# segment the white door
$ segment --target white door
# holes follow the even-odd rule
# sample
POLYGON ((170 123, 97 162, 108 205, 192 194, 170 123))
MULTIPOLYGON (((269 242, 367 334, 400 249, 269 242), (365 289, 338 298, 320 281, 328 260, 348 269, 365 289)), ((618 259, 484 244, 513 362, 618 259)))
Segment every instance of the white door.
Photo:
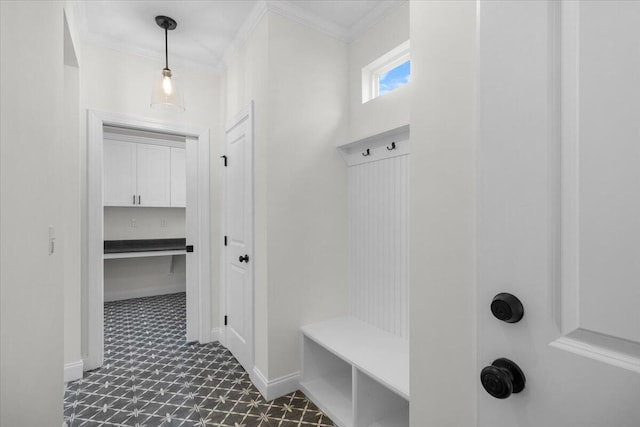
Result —
POLYGON ((104 139, 104 178, 103 182, 104 190, 103 194, 105 206, 132 206, 137 204, 136 191, 136 145, 127 142, 104 139))
MULTIPOLYGON (((522 368, 526 381, 523 390, 504 399, 493 398, 478 382, 479 427, 640 427, 640 2, 590 1, 581 2, 481 1, 479 7, 479 78, 477 174, 478 373, 498 358, 507 358, 522 368), (504 323, 493 316, 489 308, 496 293, 509 292, 521 300, 525 316, 517 323, 504 323)), ((488 388, 496 392, 510 392, 504 366, 485 371, 488 388)))
POLYGON ((170 147, 157 145, 145 144, 137 144, 137 189, 138 205, 143 206, 166 207, 170 206, 170 190, 171 186, 170 179, 170 147))
POLYGON ((224 263, 226 310, 226 346, 247 371, 251 372, 253 364, 253 266, 255 261, 253 257, 253 150, 252 107, 250 106, 233 121, 226 131, 225 148, 226 156, 225 161, 227 165, 224 169, 224 193, 225 229, 226 242, 224 263))

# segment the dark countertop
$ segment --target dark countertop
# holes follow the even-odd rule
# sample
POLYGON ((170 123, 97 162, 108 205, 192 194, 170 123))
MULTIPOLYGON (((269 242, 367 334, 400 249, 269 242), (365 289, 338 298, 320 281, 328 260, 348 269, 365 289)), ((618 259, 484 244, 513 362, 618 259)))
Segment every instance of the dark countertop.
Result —
POLYGON ((173 238, 169 239, 151 239, 129 240, 104 240, 104 254, 115 253, 137 252, 160 251, 186 250, 186 238, 173 238))

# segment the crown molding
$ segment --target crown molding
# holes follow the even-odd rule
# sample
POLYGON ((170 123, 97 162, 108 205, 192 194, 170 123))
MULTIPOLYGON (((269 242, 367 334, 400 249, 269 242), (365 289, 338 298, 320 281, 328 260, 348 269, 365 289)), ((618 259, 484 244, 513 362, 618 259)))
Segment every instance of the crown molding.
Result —
POLYGON ((236 34, 235 38, 226 49, 222 57, 221 63, 228 67, 230 62, 237 50, 241 48, 246 42, 254 31, 260 21, 266 13, 268 8, 266 0, 258 0, 253 8, 236 34))
MULTIPOLYGON (((94 45, 102 47, 126 54, 142 57, 151 60, 158 60, 161 66, 164 62, 164 52, 157 51, 138 47, 130 43, 120 41, 101 35, 89 31, 86 7, 86 1, 73 0, 71 3, 74 8, 74 20, 79 33, 81 43, 90 45, 94 45)), ((195 60, 181 56, 172 51, 171 62, 179 67, 181 66, 205 73, 217 73, 223 70, 219 58, 214 58, 209 61, 195 60)), ((176 74, 180 74, 178 69, 176 74)))
POLYGON ((313 14, 301 8, 291 1, 287 0, 259 0, 256 4, 222 57, 223 66, 228 66, 236 51, 244 45, 251 35, 260 21, 267 12, 274 13, 316 30, 345 43, 349 43, 360 36, 394 10, 409 0, 383 0, 353 26, 349 29, 313 14))
MULTIPOLYGON (((172 53, 172 63, 204 72, 220 72, 227 67, 237 51, 245 44, 261 20, 267 12, 274 13, 332 37, 345 43, 349 43, 359 37, 399 6, 405 4, 407 0, 384 0, 351 27, 347 28, 309 12, 289 0, 258 0, 222 56, 195 60, 172 53)), ((85 1, 72 0, 75 10, 74 17, 82 42, 101 46, 124 53, 140 56, 148 59, 162 61, 164 57, 162 52, 137 47, 130 43, 114 40, 108 37, 98 35, 89 31, 85 1)))
POLYGON ((321 32, 346 43, 349 43, 361 35, 374 25, 384 18, 389 13, 407 2, 407 0, 386 0, 380 1, 378 5, 359 20, 350 28, 344 27, 331 21, 318 16, 301 8, 295 3, 289 0, 266 0, 268 11, 275 13, 321 32))
MULTIPOLYGON (((104 36, 91 33, 87 33, 84 38, 85 43, 95 45, 116 51, 122 53, 136 56, 155 61, 157 60, 160 68, 164 66, 165 57, 164 52, 160 53, 156 51, 135 46, 128 43, 119 42, 104 36)), ((171 52, 171 68, 175 70, 176 75, 180 74, 180 67, 190 68, 197 71, 211 73, 220 71, 219 60, 208 61, 198 60, 193 60, 171 52)))
POLYGON ((387 0, 381 2, 374 8, 352 26, 349 31, 348 43, 355 40, 393 11, 408 1, 409 0, 387 0))
POLYGON ((268 11, 272 12, 294 21, 323 33, 346 43, 349 43, 349 30, 346 28, 309 12, 301 8, 291 1, 283 0, 268 0, 267 5, 268 11))

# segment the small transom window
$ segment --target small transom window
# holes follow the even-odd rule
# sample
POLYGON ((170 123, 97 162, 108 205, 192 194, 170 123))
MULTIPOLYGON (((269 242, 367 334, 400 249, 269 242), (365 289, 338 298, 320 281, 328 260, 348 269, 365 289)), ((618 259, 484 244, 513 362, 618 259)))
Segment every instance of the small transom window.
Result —
POLYGON ((363 91, 362 102, 365 103, 377 97, 393 91, 400 87, 409 83, 411 74, 410 47, 409 40, 362 68, 362 81, 363 91))
POLYGON ((408 83, 410 79, 411 69, 411 63, 409 59, 407 61, 399 65, 388 72, 378 75, 378 95, 382 95, 408 83))

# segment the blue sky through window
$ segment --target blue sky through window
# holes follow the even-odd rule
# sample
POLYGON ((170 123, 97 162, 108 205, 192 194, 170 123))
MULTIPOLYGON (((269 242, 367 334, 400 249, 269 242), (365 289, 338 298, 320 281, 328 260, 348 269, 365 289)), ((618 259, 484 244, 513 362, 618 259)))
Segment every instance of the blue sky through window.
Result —
POLYGON ((392 91, 408 83, 410 79, 411 70, 410 61, 409 60, 384 74, 380 75, 379 82, 379 96, 392 91))

